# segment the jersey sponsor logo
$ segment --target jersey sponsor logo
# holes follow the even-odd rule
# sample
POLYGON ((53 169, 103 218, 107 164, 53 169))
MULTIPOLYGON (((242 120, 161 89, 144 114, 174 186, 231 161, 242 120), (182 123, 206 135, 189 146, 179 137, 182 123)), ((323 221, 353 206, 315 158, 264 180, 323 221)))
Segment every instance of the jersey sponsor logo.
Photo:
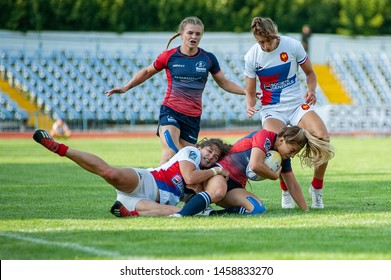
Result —
POLYGON ((307 104, 302 104, 301 107, 303 110, 307 110, 311 107, 307 104))
POLYGON ((183 68, 186 66, 182 64, 173 64, 172 68, 173 66, 175 69, 175 67, 179 68, 183 68))
POLYGON ((273 83, 268 84, 270 85, 265 85, 265 89, 269 91, 274 91, 283 89, 290 86, 295 83, 296 77, 296 75, 291 78, 286 80, 273 83))
POLYGON ((198 62, 197 62, 195 66, 196 66, 196 71, 199 72, 205 72, 207 71, 206 67, 206 63, 204 61, 200 61, 198 62))
POLYGON ((171 179, 171 180, 176 187, 180 189, 181 193, 184 191, 184 183, 182 177, 178 174, 174 175, 171 179))
POLYGON ((286 52, 282 52, 281 54, 280 52, 280 57, 281 61, 286 62, 288 59, 288 54, 286 52))
POLYGON ((174 78, 175 79, 179 80, 186 83, 189 82, 190 82, 201 79, 200 77, 193 77, 179 76, 175 75, 174 78))
POLYGON ((189 155, 189 159, 193 160, 194 162, 197 157, 197 153, 193 151, 190 151, 189 155))
POLYGON ((265 150, 268 151, 270 150, 271 146, 271 142, 269 138, 266 138, 264 145, 265 150))

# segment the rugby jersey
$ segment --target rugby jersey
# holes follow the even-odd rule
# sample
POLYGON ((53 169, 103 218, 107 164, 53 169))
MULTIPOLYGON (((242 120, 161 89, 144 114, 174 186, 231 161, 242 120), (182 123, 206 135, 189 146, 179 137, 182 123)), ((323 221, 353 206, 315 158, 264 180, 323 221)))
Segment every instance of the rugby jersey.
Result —
POLYGON ((180 150, 167 162, 157 168, 152 168, 148 169, 151 173, 155 180, 159 190, 160 198, 160 204, 175 205, 184 197, 185 189, 186 184, 181 173, 179 163, 182 161, 188 161, 194 164, 197 170, 200 170, 199 166, 201 162, 201 153, 198 148, 191 146, 186 146, 180 150))
POLYGON ((198 52, 193 56, 188 56, 180 52, 180 47, 178 47, 162 52, 154 62, 155 69, 159 71, 165 69, 168 83, 167 90, 162 104, 180 113, 192 117, 199 117, 202 113, 202 94, 207 81, 209 72, 215 74, 220 71, 220 67, 215 55, 200 48, 198 48, 198 52))
POLYGON ((309 59, 300 41, 286 36, 280 36, 280 42, 278 47, 270 53, 263 51, 258 43, 254 44, 245 55, 245 64, 244 75, 250 78, 254 78, 258 77, 262 94, 260 98, 263 106, 272 105, 280 103, 284 103, 299 102, 304 103, 304 94, 301 92, 298 75, 298 66, 304 63, 309 59))
POLYGON ((274 148, 274 144, 277 136, 274 132, 263 129, 251 133, 237 141, 232 147, 228 155, 218 162, 219 165, 230 172, 230 178, 237 182, 244 188, 246 185, 247 179, 246 172, 246 168, 249 163, 252 148, 257 147, 264 151, 266 155, 266 153, 274 148))

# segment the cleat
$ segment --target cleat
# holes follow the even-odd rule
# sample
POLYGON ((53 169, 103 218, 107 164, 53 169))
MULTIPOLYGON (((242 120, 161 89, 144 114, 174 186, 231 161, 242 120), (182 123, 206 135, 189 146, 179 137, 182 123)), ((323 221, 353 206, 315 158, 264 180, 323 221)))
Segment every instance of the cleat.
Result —
POLYGON ((138 216, 138 212, 136 211, 131 211, 127 210, 125 206, 119 201, 115 201, 115 202, 111 208, 110 211, 113 215, 119 218, 122 217, 134 216, 138 216))
POLYGON ((214 209, 210 206, 207 207, 207 208, 200 212, 195 215, 196 216, 209 216, 212 211, 214 211, 214 209))
POLYGON ((311 185, 309 189, 309 193, 311 197, 312 202, 311 207, 311 208, 318 209, 323 209, 324 207, 322 191, 322 189, 316 189, 311 185))
POLYGON ((167 217, 178 218, 182 218, 183 216, 182 215, 178 213, 175 213, 170 215, 167 217))
POLYGON ((50 135, 47 131, 43 130, 36 130, 33 135, 33 139, 38 143, 39 143, 49 150, 53 152, 57 152, 60 144, 55 141, 50 135))
POLYGON ((283 209, 291 209, 295 208, 295 203, 289 192, 290 191, 284 191, 283 189, 282 194, 282 198, 281 205, 283 209))

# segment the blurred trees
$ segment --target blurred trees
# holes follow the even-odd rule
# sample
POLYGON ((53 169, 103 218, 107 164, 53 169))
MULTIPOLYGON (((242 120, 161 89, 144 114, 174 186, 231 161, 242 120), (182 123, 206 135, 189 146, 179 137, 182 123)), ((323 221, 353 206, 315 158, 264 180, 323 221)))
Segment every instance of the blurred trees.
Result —
POLYGON ((4 29, 20 31, 40 31, 44 30, 71 31, 103 31, 118 32, 175 31, 183 18, 192 15, 199 16, 204 23, 207 32, 248 32, 252 18, 259 15, 272 18, 278 25, 280 33, 293 32, 300 32, 302 25, 309 24, 315 33, 326 33, 356 35, 380 35, 391 34, 391 9, 390 0, 0 0, 0 29, 4 29))

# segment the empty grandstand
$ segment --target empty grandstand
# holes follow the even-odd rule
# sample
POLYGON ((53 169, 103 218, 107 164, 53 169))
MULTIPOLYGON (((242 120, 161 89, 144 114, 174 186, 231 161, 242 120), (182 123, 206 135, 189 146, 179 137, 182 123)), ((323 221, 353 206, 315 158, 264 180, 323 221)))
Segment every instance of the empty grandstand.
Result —
MULTIPOLYGON (((44 119, 46 128, 51 125, 52 120, 62 118, 75 130, 85 130, 113 127, 133 127, 138 124, 155 124, 158 119, 160 105, 166 90, 166 78, 163 71, 126 94, 106 97, 104 92, 113 87, 125 84, 135 73, 152 62, 160 52, 138 39, 136 48, 128 50, 117 45, 109 47, 102 43, 91 48, 86 40, 82 48, 58 46, 52 47, 21 47, 17 49, 10 45, 0 46, 0 118, 1 122, 0 130, 15 129, 22 130, 41 126, 44 119), (23 99, 34 107, 29 107, 23 99)), ((356 53, 342 49, 328 55, 322 64, 315 65, 319 84, 317 90, 318 102, 317 106, 321 109, 334 104, 348 104, 360 106, 391 106, 391 54, 386 51, 369 52, 361 51, 356 53)), ((249 125, 259 125, 259 119, 248 120, 245 111, 245 102, 243 96, 233 95, 225 92, 209 78, 203 97, 204 112, 202 116, 203 126, 223 127, 249 125)), ((248 45, 254 43, 246 38, 241 38, 243 45, 236 43, 224 48, 216 42, 211 43, 226 76, 235 82, 244 85, 243 66, 243 55, 248 45)), ((74 39, 67 46, 72 46, 74 39)), ((49 41, 43 44, 51 45, 49 41)))

